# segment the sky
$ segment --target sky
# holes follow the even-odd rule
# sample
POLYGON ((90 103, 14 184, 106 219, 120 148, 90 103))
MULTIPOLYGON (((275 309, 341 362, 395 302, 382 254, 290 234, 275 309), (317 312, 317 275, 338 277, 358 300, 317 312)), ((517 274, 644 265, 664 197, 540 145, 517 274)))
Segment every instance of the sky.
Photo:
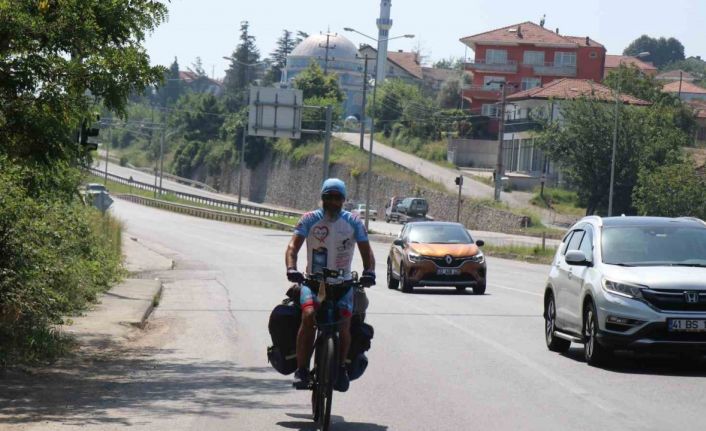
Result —
MULTIPOLYGON (((420 49, 429 62, 451 57, 473 57, 473 52, 458 40, 463 37, 527 21, 539 22, 546 13, 546 27, 553 30, 559 27, 561 35, 588 36, 604 45, 609 54, 620 54, 631 41, 644 34, 654 37, 675 37, 683 43, 687 57, 699 55, 706 58, 706 38, 703 31, 706 20, 706 2, 702 0, 587 0, 579 1, 557 0, 392 0, 391 17, 393 21, 390 37, 405 34, 415 34, 415 39, 400 39, 389 42, 389 50, 405 50, 420 49)), ((311 34, 329 31, 341 33, 355 44, 368 43, 368 39, 355 33, 345 32, 343 27, 351 27, 372 37, 377 38, 376 19, 379 15, 380 0, 247 0, 172 0, 169 4, 169 19, 148 36, 145 44, 152 63, 168 66, 177 57, 181 69, 185 70, 199 56, 207 73, 218 78, 224 75, 229 63, 221 57, 231 55, 237 46, 241 21, 248 20, 262 58, 270 55, 283 30, 301 30, 311 34)))

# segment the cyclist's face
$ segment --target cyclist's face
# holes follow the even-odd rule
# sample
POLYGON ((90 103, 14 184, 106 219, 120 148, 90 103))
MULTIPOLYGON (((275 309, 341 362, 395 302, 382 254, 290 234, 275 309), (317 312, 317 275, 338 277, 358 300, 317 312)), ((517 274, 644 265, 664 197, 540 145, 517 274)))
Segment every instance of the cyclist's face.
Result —
POLYGON ((341 212, 343 204, 345 200, 342 195, 338 194, 327 194, 322 196, 323 209, 327 212, 331 214, 337 214, 341 212))

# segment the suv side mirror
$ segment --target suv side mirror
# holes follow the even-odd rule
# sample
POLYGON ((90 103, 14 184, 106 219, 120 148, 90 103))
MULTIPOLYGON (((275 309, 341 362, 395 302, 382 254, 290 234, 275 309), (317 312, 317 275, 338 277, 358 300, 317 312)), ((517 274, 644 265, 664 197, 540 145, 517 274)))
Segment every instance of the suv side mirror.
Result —
POLYGON ((393 241, 393 245, 397 246, 404 247, 404 243, 403 240, 398 238, 393 241))
POLYGON ((485 242, 482 240, 478 240, 474 243, 479 247, 481 247, 485 245, 485 242))
POLYGON ((570 265, 581 266, 592 266, 592 262, 588 261, 586 256, 583 251, 579 250, 571 250, 566 253, 565 258, 566 262, 570 265))

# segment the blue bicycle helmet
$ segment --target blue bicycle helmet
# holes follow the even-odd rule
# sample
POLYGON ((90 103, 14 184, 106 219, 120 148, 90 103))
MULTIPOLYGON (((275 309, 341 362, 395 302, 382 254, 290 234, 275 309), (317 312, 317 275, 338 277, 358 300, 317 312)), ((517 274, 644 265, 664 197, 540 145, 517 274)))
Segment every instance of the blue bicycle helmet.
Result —
POLYGON ((346 187, 345 183, 341 180, 337 178, 330 178, 325 180, 322 186, 321 193, 323 195, 330 193, 338 193, 342 195, 345 200, 346 196, 346 187))

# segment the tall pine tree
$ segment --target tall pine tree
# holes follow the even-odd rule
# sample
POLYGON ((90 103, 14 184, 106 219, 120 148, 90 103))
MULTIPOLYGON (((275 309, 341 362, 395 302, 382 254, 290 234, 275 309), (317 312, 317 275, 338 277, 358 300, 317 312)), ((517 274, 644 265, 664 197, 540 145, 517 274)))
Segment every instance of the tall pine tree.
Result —
POLYGON ((249 84, 257 77, 257 68, 254 64, 258 62, 260 58, 260 54, 258 49, 255 44, 255 37, 249 33, 249 21, 241 22, 239 43, 236 48, 231 57, 231 63, 229 68, 226 72, 225 81, 225 92, 228 99, 228 105, 231 110, 236 110, 247 102, 247 96, 246 92, 249 84))

